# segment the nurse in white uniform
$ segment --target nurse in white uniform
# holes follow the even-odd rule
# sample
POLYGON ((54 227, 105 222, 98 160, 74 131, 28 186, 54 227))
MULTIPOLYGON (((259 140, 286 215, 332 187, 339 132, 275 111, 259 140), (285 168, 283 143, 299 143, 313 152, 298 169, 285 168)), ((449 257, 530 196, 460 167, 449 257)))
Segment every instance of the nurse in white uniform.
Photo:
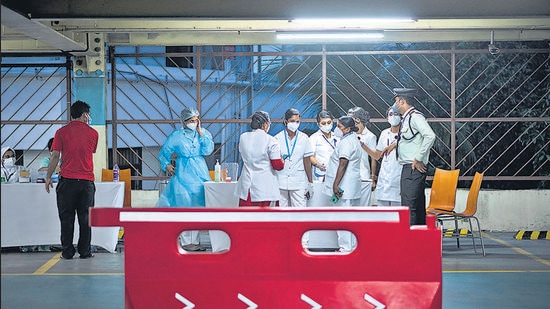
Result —
MULTIPOLYGON (((338 127, 335 132, 341 131, 343 136, 337 145, 329 160, 325 177, 324 193, 334 198, 333 202, 335 206, 359 206, 361 198, 361 190, 360 171, 362 152, 359 141, 355 133, 358 129, 353 118, 348 116, 343 116, 338 119, 338 127)), ((356 246, 356 239, 353 233, 346 231, 337 231, 340 252, 351 252, 356 246)))
POLYGON ((284 121, 285 129, 275 136, 280 145, 282 157, 284 161, 284 169, 277 172, 279 184, 280 197, 279 204, 282 207, 306 207, 306 201, 312 197, 313 193, 311 157, 313 152, 309 138, 306 134, 298 130, 300 123, 300 114, 298 110, 291 108, 285 112, 284 121))
POLYGON ((269 113, 262 111, 256 111, 251 118, 251 125, 252 131, 243 133, 240 137, 239 146, 239 151, 243 160, 243 168, 237 186, 235 194, 239 197, 239 206, 274 206, 279 199, 279 186, 276 171, 284 169, 284 163, 281 157, 280 147, 278 141, 272 136, 267 133, 270 127, 270 122, 269 113))
POLYGON ((376 161, 377 157, 376 150, 376 136, 366 127, 370 120, 370 114, 361 107, 355 107, 348 110, 348 115, 354 119, 358 130, 356 134, 358 139, 359 139, 362 151, 361 168, 361 197, 360 206, 368 206, 372 205, 371 199, 374 182, 376 178, 375 172, 376 170, 376 161))
POLYGON ((3 182, 8 183, 14 183, 18 182, 18 170, 19 170, 17 165, 15 165, 16 161, 15 152, 11 147, 3 147, 1 150, 1 156, 2 160, 1 165, 1 177, 3 178, 3 182))
POLYGON ((339 138, 334 135, 332 131, 333 127, 333 116, 329 111, 323 110, 317 114, 317 124, 320 129, 310 136, 310 142, 311 142, 314 154, 311 158, 313 169, 313 177, 314 181, 320 182, 324 181, 324 178, 328 161, 338 142, 339 138))
POLYGON ((401 120, 401 116, 390 108, 387 113, 387 120, 391 127, 386 129, 381 132, 376 149, 382 159, 376 187, 374 192, 378 206, 395 206, 401 204, 400 187, 400 181, 402 168, 397 159, 396 151, 394 147, 397 142, 398 133, 401 120))

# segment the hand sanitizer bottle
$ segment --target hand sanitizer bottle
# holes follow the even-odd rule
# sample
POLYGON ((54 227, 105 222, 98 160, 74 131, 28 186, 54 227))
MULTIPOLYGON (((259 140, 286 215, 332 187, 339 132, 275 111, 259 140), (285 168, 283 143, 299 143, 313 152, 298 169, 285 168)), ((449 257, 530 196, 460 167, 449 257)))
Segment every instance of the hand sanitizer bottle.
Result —
POLYGON ((216 182, 221 182, 221 167, 218 160, 217 159, 215 167, 214 180, 216 182))

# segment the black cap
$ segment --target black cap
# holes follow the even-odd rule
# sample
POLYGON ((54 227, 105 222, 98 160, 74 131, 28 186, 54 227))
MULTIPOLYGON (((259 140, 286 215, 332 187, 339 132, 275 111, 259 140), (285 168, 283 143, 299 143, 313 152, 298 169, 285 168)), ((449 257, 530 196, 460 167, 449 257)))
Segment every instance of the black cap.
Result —
POLYGON ((415 98, 414 97, 417 93, 418 92, 417 89, 411 88, 393 88, 394 96, 415 98))

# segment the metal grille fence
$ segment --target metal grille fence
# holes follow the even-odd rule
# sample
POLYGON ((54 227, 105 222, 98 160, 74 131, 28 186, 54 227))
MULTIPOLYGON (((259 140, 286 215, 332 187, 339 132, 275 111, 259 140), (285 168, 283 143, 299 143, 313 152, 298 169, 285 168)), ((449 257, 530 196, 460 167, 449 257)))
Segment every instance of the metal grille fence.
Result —
POLYGON ((8 146, 16 150, 17 156, 17 164, 28 166, 39 164, 42 157, 49 156, 47 145, 49 139, 53 137, 57 129, 68 122, 70 115, 69 109, 71 101, 70 59, 62 56, 44 58, 36 57, 30 58, 12 58, 8 60, 2 57, 1 98, 1 131, 2 147, 8 146))
MULTIPOLYGON (((485 172, 484 187, 507 189, 534 188, 549 188, 550 172, 550 57, 550 49, 546 42, 504 42, 498 55, 489 54, 484 44, 427 43, 423 44, 264 46, 199 46, 187 48, 185 52, 167 52, 165 47, 132 49, 127 47, 111 47, 109 51, 110 73, 109 78, 111 103, 107 110, 108 143, 115 155, 110 160, 133 169, 133 180, 140 181, 142 189, 153 189, 164 176, 158 164, 157 154, 167 135, 180 126, 179 114, 186 105, 200 110, 203 126, 212 133, 216 146, 214 153, 206 161, 211 170, 217 158, 222 162, 240 162, 238 139, 241 133, 248 130, 248 119, 255 110, 264 110, 270 113, 273 122, 270 133, 275 134, 282 130, 282 118, 287 108, 294 107, 302 112, 303 122, 300 129, 310 134, 318 129, 313 118, 322 108, 330 110, 336 117, 343 114, 352 106, 363 106, 371 115, 370 129, 376 135, 389 126, 385 119, 386 110, 393 102, 392 87, 413 87, 420 90, 414 105, 424 113, 437 135, 437 139, 430 156, 430 176, 435 167, 450 169, 461 168, 461 180, 471 180, 476 170, 485 172)), ((4 80, 9 74, 2 69, 2 143, 7 129, 4 123, 4 80)))

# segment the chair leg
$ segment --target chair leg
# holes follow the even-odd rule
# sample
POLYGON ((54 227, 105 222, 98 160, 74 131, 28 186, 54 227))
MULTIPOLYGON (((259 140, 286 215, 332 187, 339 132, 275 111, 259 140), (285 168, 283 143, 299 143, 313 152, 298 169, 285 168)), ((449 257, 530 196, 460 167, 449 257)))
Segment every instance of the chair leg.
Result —
POLYGON ((455 228, 455 232, 457 236, 456 235, 457 248, 460 248, 460 242, 459 244, 460 238, 460 232, 458 228, 458 218, 456 217, 454 218, 455 228))
POLYGON ((441 218, 436 217, 436 226, 443 228, 443 220, 441 220, 441 218))
POLYGON ((466 218, 468 221, 471 234, 472 240, 474 251, 474 253, 477 253, 477 250, 475 240, 475 236, 471 220, 471 218, 466 218))
MULTIPOLYGON (((484 246, 483 238, 482 233, 480 227, 479 220, 474 216, 470 217, 476 220, 474 221, 476 221, 479 234, 479 236, 481 244, 483 256, 486 256, 486 254, 484 246)), ((473 234, 473 231, 472 232, 473 234)))

